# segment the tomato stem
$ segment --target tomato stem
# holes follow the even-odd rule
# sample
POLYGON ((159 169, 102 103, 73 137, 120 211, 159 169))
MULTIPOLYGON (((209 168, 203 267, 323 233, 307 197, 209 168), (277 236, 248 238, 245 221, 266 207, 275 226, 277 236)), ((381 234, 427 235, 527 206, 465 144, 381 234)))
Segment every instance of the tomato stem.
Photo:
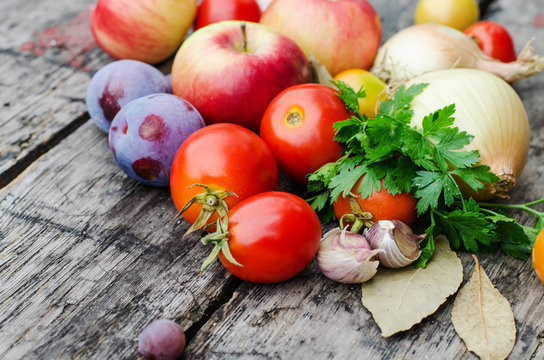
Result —
POLYGON ((201 239, 201 242, 206 245, 213 243, 214 247, 212 251, 204 261, 201 267, 200 273, 202 273, 217 257, 222 250, 223 254, 228 261, 238 266, 242 267, 242 265, 233 257, 228 244, 228 240, 230 239, 230 234, 228 231, 228 222, 229 224, 228 213, 226 215, 218 219, 216 223, 216 232, 207 235, 201 239))
POLYGON ((351 192, 348 196, 351 210, 353 212, 350 214, 344 214, 340 219, 340 228, 342 229, 345 227, 344 222, 345 221, 352 223, 351 229, 350 231, 354 233, 359 233, 366 227, 371 227, 374 223, 372 220, 373 216, 371 213, 362 211, 361 207, 359 205, 356 200, 356 196, 351 192))
POLYGON ((197 186, 202 187, 205 191, 198 194, 189 200, 174 218, 175 220, 191 207, 194 203, 201 204, 202 208, 200 213, 195 221, 183 236, 183 238, 195 231, 204 228, 208 226, 207 223, 212 215, 216 212, 220 218, 225 216, 228 212, 228 207, 224 199, 232 195, 237 196, 234 192, 226 190, 216 190, 207 185, 195 183, 188 187, 188 189, 197 186))

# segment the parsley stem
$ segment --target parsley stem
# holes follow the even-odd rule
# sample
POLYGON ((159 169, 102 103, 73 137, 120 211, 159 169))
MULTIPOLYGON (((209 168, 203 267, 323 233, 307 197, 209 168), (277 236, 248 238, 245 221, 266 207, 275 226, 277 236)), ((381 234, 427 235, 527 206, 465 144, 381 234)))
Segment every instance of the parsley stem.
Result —
POLYGON ((480 206, 497 208, 506 209, 512 209, 525 211, 525 212, 533 217, 538 220, 544 220, 544 212, 540 212, 531 208, 530 207, 544 202, 544 198, 538 200, 522 204, 503 204, 495 203, 479 202, 478 205, 480 206))
POLYGON ((460 198, 462 206, 463 211, 466 211, 466 202, 462 196, 462 193, 460 188, 457 182, 449 172, 448 176, 452 181, 456 188, 459 199, 460 198))

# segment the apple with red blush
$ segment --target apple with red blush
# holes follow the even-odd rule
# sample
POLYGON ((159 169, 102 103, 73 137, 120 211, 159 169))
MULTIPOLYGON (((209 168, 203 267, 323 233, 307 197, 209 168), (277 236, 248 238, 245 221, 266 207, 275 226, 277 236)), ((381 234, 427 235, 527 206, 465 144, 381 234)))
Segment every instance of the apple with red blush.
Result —
POLYGON ((91 14, 91 29, 97 42, 103 50, 116 59, 129 59, 138 60, 151 64, 156 64, 170 57, 179 47, 196 16, 197 8, 197 0, 98 0, 91 14))
POLYGON ((284 89, 290 86, 311 81, 311 70, 305 54, 293 40, 268 27, 256 23, 237 21, 223 21, 206 26, 191 34, 183 43, 176 55, 172 67, 172 90, 174 94, 185 99, 195 106, 208 124, 228 122, 238 124, 258 133, 262 116, 271 100, 284 89))
POLYGON ((274 0, 261 16, 260 23, 268 26, 295 40, 307 55, 312 54, 324 65, 333 76, 344 70, 355 68, 367 69, 371 67, 381 41, 381 22, 377 13, 371 4, 365 0, 274 0))

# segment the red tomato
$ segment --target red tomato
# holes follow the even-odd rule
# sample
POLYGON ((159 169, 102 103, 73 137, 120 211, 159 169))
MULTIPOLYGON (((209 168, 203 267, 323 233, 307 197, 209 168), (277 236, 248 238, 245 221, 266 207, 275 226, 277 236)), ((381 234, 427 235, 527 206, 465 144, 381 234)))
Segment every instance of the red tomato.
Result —
POLYGON ((333 124, 338 121, 347 119, 352 116, 346 109, 341 99, 337 96, 337 92, 328 86, 316 84, 303 84, 289 87, 276 96, 266 109, 261 123, 260 134, 263 139, 270 147, 281 171, 302 185, 307 183, 306 175, 313 172, 326 163, 336 161, 341 155, 342 147, 334 139, 334 133, 333 124))
MULTIPOLYGON (((193 133, 185 140, 176 153, 171 170, 170 183, 171 194, 176 207, 180 210, 192 197, 204 191, 199 187, 187 188, 196 183, 205 184, 216 190, 231 190, 238 196, 229 196, 225 200, 229 208, 242 200, 261 192, 269 191, 277 189, 278 172, 273 154, 261 138, 251 131, 241 126, 230 123, 209 125, 193 133)), ((203 207, 199 204, 193 204, 182 216, 188 221, 193 224, 203 207)), ((213 223, 217 218, 215 213, 207 223, 213 223)))
MULTIPOLYGON (((356 199, 358 204, 363 212, 368 212, 372 214, 374 223, 380 220, 399 220, 410 226, 416 220, 417 214, 416 207, 417 201, 411 193, 403 193, 392 195, 383 187, 383 180, 381 191, 374 191, 368 198, 362 199, 360 193, 356 199)), ((336 215, 339 220, 343 215, 353 213, 348 198, 340 196, 333 205, 336 215)), ((361 178, 355 185, 351 191, 356 194, 361 181, 361 178)))
POLYGON ((203 0, 198 9, 195 26, 195 30, 210 24, 226 20, 242 20, 254 22, 259 22, 261 15, 261 10, 258 4, 255 0, 203 0))
POLYGON ((319 247, 321 236, 321 225, 315 212, 304 200, 297 196, 286 192, 273 191, 258 194, 243 201, 229 211, 229 229, 230 237, 228 241, 229 248, 233 258, 244 266, 235 265, 226 260, 222 252, 218 256, 227 270, 241 279, 258 283, 268 283, 284 281, 298 274, 311 262, 319 247))
POLYGON ((474 37, 483 53, 495 59, 505 62, 511 62, 516 60, 516 54, 513 41, 508 31, 501 24, 491 21, 480 21, 467 28, 464 32, 468 35, 474 37))

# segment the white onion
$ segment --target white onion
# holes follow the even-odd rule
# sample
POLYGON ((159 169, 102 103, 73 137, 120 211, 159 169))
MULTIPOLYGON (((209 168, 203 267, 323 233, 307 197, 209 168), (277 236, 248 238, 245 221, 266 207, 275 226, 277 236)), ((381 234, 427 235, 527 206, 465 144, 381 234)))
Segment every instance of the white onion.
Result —
POLYGON ((432 23, 411 26, 400 31, 385 42, 376 55, 372 71, 385 80, 394 83, 403 82, 428 72, 456 68, 474 68, 492 73, 502 78, 508 82, 512 82, 538 73, 544 69, 544 57, 534 54, 530 41, 520 53, 516 61, 507 64, 489 57, 482 52, 474 40, 460 31, 453 28, 432 23))
POLYGON ((520 98, 511 86, 499 77, 483 71, 471 69, 452 69, 428 73, 407 82, 406 86, 418 83, 427 83, 428 85, 423 92, 415 97, 412 106, 414 113, 412 124, 420 127, 424 116, 448 105, 452 104, 456 105, 454 126, 474 136, 473 141, 463 150, 478 150, 481 158, 480 164, 484 164, 490 166, 492 172, 499 176, 501 180, 493 184, 487 184, 485 189, 475 194, 466 185, 460 184, 465 195, 473 196, 476 200, 484 200, 503 195, 514 186, 524 167, 528 156, 530 133, 529 123, 526 112, 520 98))

